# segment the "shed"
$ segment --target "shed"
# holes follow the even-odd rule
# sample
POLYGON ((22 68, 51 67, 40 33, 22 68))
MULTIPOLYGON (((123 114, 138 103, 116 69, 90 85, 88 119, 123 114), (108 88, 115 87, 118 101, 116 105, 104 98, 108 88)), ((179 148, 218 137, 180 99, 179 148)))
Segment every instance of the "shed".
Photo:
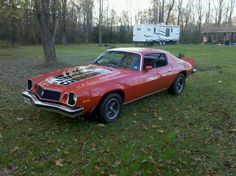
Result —
POLYGON ((232 26, 228 27, 212 27, 206 28, 202 31, 203 35, 203 43, 205 44, 209 43, 211 44, 215 44, 219 43, 227 45, 231 45, 235 44, 236 40, 235 38, 236 36, 236 26, 232 26))

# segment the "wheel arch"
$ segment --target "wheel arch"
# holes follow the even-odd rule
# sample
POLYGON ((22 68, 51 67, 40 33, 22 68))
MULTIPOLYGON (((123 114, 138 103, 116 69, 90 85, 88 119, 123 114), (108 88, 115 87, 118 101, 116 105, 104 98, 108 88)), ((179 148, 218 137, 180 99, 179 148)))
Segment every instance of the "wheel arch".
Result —
POLYGON ((182 71, 178 74, 182 74, 180 73, 184 74, 185 78, 187 77, 187 71, 185 70, 182 71))
POLYGON ((98 109, 101 103, 105 98, 105 97, 109 95, 109 94, 116 93, 121 96, 122 103, 121 101, 122 105, 125 99, 125 93, 123 89, 113 89, 115 90, 110 90, 103 94, 97 104, 91 112, 92 113, 98 109))
POLYGON ((120 89, 114 89, 116 90, 111 90, 105 93, 100 99, 98 105, 101 103, 106 96, 112 93, 116 93, 121 96, 122 102, 123 103, 125 99, 125 94, 124 90, 120 89))

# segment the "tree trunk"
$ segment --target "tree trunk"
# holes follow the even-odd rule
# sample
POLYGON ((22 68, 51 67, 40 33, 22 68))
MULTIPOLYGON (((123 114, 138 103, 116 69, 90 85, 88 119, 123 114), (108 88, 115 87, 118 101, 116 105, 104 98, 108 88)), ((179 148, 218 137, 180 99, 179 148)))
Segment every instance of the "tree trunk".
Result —
POLYGON ((183 0, 178 0, 178 12, 177 21, 177 25, 180 25, 180 21, 182 16, 182 10, 183 0))
POLYGON ((169 1, 168 7, 168 11, 166 20, 166 24, 170 23, 169 22, 169 18, 170 19, 171 12, 174 6, 175 0, 170 0, 172 1, 169 1))
POLYGON ((103 7, 103 0, 99 0, 99 44, 101 47, 102 43, 102 27, 103 13, 102 15, 103 7))
POLYGON ((15 46, 16 33, 16 29, 15 20, 13 20, 12 23, 12 29, 11 40, 12 48, 16 47, 15 46))
POLYGON ((67 0, 62 0, 62 24, 63 22, 62 27, 62 42, 63 44, 67 44, 67 0))
POLYGON ((40 24, 41 38, 44 51, 45 61, 51 63, 55 63, 56 61, 56 53, 54 44, 54 40, 53 36, 55 36, 54 34, 56 25, 55 24, 53 30, 50 29, 50 21, 49 17, 50 13, 49 6, 49 1, 40 0, 36 0, 36 2, 35 2, 38 19, 40 24))

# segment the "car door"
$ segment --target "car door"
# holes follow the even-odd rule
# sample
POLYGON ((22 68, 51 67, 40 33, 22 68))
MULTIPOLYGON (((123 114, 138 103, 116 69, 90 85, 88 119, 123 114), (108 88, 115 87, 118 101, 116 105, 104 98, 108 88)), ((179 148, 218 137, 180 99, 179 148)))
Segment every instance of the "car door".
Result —
POLYGON ((146 88, 147 94, 148 94, 159 91, 163 89, 165 89, 169 87, 170 83, 172 80, 172 68, 171 64, 168 63, 168 59, 165 53, 155 53, 151 54, 148 54, 144 56, 144 75, 145 73, 145 66, 147 66, 147 63, 145 63, 145 60, 149 59, 149 63, 153 63, 152 64, 151 66, 154 68, 146 72, 146 88), (150 58, 152 58, 152 62, 150 62, 150 58))
POLYGON ((171 63, 169 61, 168 55, 167 55, 163 53, 163 54, 160 55, 157 62, 157 66, 156 70, 157 74, 161 75, 160 76, 160 78, 159 82, 161 85, 161 89, 164 89, 169 87, 172 83, 175 77, 175 74, 173 72, 173 67, 171 63))

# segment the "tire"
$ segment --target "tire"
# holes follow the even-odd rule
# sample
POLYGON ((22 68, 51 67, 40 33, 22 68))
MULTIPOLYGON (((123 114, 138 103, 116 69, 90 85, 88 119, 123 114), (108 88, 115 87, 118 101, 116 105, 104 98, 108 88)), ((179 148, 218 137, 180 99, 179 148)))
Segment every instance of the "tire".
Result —
POLYGON ((172 85, 170 86, 169 91, 171 94, 177 95, 181 95, 184 89, 185 85, 185 75, 182 73, 180 73, 176 78, 172 85))
POLYGON ((112 94, 108 94, 103 100, 100 105, 99 112, 99 117, 101 122, 104 123, 111 123, 115 121, 119 116, 121 111, 122 101, 121 96, 119 94, 115 93, 110 93, 112 94))

